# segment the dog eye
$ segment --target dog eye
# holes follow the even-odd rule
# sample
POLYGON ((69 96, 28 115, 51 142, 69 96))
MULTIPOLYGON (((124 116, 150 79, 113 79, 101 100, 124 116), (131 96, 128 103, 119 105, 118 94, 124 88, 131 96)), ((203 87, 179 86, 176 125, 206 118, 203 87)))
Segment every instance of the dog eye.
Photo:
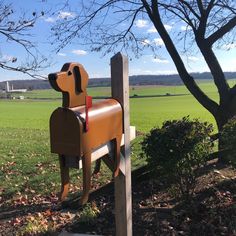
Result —
POLYGON ((68 76, 72 75, 72 72, 70 71, 68 71, 67 75, 68 73, 68 76))

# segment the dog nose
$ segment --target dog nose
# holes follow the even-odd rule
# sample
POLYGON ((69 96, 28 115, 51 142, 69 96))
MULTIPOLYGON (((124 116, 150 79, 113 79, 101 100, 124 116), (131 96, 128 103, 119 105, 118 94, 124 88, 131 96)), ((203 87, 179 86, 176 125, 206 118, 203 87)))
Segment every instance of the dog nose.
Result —
POLYGON ((57 78, 57 74, 56 73, 52 73, 48 75, 49 80, 51 81, 52 80, 56 80, 57 78))
POLYGON ((48 75, 49 82, 52 87, 57 91, 61 91, 59 87, 58 88, 57 79, 58 78, 57 73, 52 73, 48 75))

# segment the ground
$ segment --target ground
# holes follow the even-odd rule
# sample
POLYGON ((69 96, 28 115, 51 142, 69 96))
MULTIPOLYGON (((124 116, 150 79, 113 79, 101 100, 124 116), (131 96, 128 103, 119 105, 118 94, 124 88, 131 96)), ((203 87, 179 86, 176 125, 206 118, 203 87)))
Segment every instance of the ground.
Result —
MULTIPOLYGON (((208 163, 207 167, 203 168, 199 177, 195 193, 190 202, 186 203, 179 198, 173 187, 167 185, 163 179, 152 180, 146 175, 142 178, 137 178, 133 176, 132 194, 133 200, 133 235, 236 235, 236 171, 234 168, 220 164, 215 160, 208 163)), ((70 200, 62 206, 58 201, 57 197, 54 192, 49 196, 45 197, 37 195, 31 198, 20 195, 14 200, 15 202, 8 206, 1 198, 0 229, 0 235, 58 235, 61 231, 108 235, 115 235, 115 215, 113 189, 112 184, 110 184, 93 194, 90 203, 83 208, 79 207, 78 202, 76 198, 70 200)))

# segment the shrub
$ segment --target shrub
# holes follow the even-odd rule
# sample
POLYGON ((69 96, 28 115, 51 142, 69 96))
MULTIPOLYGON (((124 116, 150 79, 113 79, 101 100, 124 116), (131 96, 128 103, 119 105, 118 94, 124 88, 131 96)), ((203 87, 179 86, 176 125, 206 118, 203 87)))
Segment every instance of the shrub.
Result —
POLYGON ((225 159, 223 160, 234 165, 236 165, 236 116, 229 120, 227 124, 225 124, 220 135, 221 139, 222 145, 227 152, 225 154, 223 158, 225 159))
POLYGON ((184 117, 179 120, 165 121, 161 128, 153 128, 150 132, 144 139, 142 143, 142 150, 146 155, 148 164, 152 169, 152 173, 156 176, 157 172, 160 172, 167 177, 167 179, 175 182, 181 194, 185 197, 189 197, 194 191, 196 179, 196 169, 206 163, 206 159, 209 154, 212 147, 212 143, 209 136, 214 127, 206 122, 202 123, 197 119, 191 121, 188 117, 184 117))
POLYGON ((80 214, 80 222, 86 223, 89 224, 93 222, 96 218, 100 212, 95 203, 91 204, 87 203, 84 207, 81 213, 80 214))

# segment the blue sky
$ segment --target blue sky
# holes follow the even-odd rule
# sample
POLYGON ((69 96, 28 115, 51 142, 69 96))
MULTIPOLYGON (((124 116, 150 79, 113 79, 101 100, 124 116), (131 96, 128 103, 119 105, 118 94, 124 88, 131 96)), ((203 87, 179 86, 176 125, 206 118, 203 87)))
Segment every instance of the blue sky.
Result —
MULTIPOLYGON (((53 47, 49 42, 53 39, 50 36, 50 29, 57 20, 64 17, 73 18, 76 13, 68 10, 59 10, 61 6, 61 1, 57 0, 51 0, 43 1, 38 0, 10 1, 7 3, 11 3, 18 14, 25 12, 31 14, 35 11, 40 12, 41 10, 45 12, 58 9, 58 13, 52 16, 47 14, 39 19, 36 25, 32 30, 32 41, 36 42, 41 53, 51 58, 53 65, 41 72, 42 76, 52 72, 59 71, 64 63, 74 61, 83 64, 88 73, 90 78, 103 77, 110 77, 110 71, 109 64, 112 53, 102 58, 102 53, 91 52, 86 48, 80 46, 75 42, 60 51, 58 54, 52 53, 53 47)), ((175 67, 165 49, 162 41, 156 31, 148 20, 139 17, 135 22, 134 27, 135 32, 148 36, 143 42, 143 45, 148 44, 154 44, 160 47, 159 56, 155 58, 153 56, 149 50, 144 50, 143 56, 137 59, 133 58, 132 59, 129 64, 129 75, 148 74, 171 74, 176 73, 175 67)), ((224 45, 221 49, 216 51, 216 54, 224 71, 236 71, 236 43, 229 45, 224 45), (231 50, 227 50, 230 46, 231 50)), ((18 46, 7 42, 1 39, 0 48, 0 58, 7 58, 16 57, 19 63, 21 59, 27 57, 23 49, 18 46)), ((184 61, 187 67, 190 72, 202 72, 209 71, 201 55, 197 53, 193 55, 183 55, 184 61)), ((28 76, 14 72, 1 70, 0 81, 16 79, 31 79, 28 76)), ((174 24, 170 22, 165 25, 165 26, 172 36, 174 29, 184 30, 186 29, 184 24, 174 24)), ((79 0, 73 2, 77 4, 79 0)))

